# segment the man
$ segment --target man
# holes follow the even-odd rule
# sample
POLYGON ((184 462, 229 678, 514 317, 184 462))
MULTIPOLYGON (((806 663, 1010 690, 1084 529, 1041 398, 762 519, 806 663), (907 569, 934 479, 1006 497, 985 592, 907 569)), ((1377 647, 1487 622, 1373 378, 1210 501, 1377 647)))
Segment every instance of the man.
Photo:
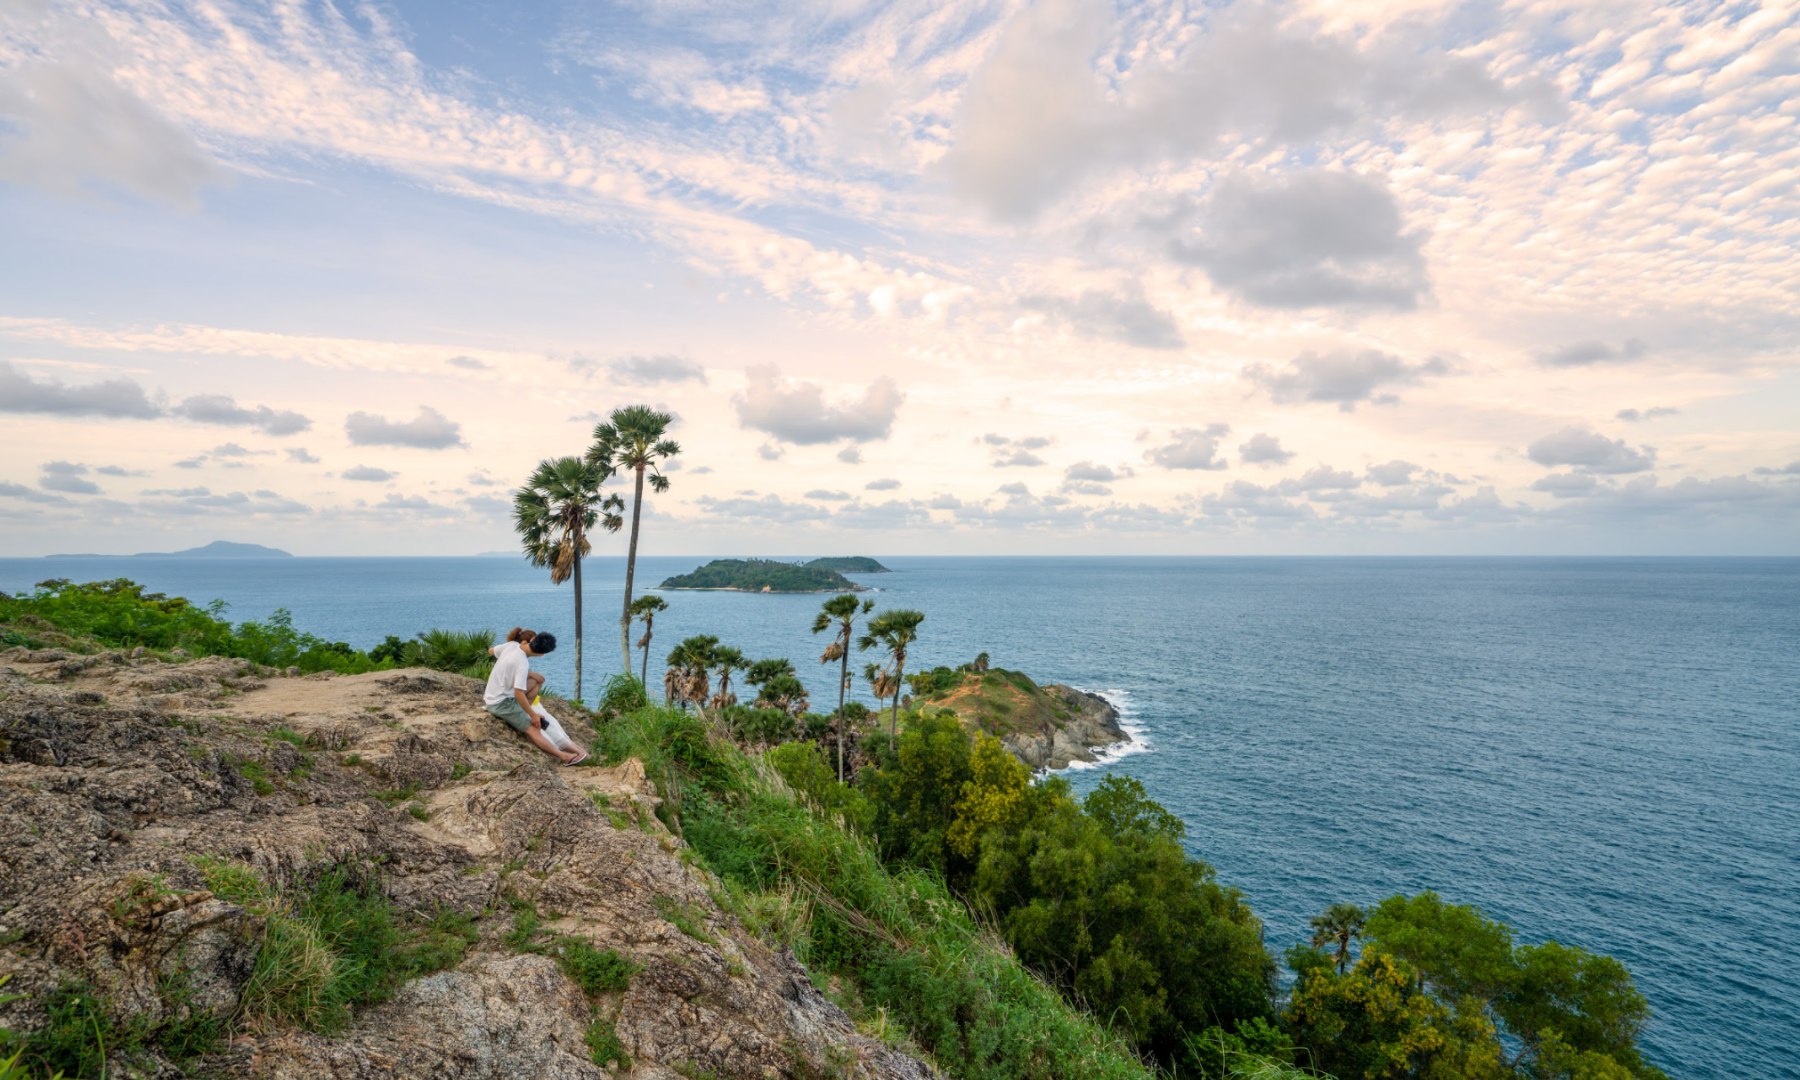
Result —
POLYGON ((529 696, 529 657, 549 654, 556 646, 555 636, 546 632, 527 637, 522 636, 512 644, 517 647, 497 647, 491 651, 497 658, 484 692, 484 702, 489 712, 503 720, 512 729, 524 735, 541 750, 568 766, 585 759, 586 753, 577 749, 563 750, 550 741, 542 730, 541 722, 533 713, 529 696))

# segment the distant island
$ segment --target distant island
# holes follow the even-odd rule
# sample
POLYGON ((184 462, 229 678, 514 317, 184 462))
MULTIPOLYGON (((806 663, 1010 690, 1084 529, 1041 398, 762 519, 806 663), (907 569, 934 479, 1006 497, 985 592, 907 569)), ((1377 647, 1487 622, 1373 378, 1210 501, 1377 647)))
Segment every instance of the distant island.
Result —
POLYGON ((723 559, 712 561, 690 573, 671 577, 663 581, 659 587, 668 590, 716 590, 773 593, 854 592, 866 588, 849 580, 836 570, 818 566, 817 562, 801 564, 759 559, 743 560, 723 559))
POLYGON ((892 571, 874 559, 866 557, 825 557, 811 560, 801 564, 806 567, 843 573, 887 573, 892 571))
POLYGON ((292 552, 256 544, 225 541, 215 541, 204 546, 169 552, 141 552, 130 555, 104 555, 92 553, 50 555, 45 558, 293 558, 292 552))

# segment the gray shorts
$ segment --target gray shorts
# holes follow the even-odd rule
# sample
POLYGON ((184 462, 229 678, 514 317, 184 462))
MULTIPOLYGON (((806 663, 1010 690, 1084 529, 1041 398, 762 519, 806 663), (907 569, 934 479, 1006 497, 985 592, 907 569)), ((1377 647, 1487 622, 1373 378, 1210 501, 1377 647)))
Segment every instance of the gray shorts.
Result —
POLYGON ((515 697, 509 697, 496 704, 487 706, 487 710, 504 721, 514 730, 522 734, 530 730, 533 720, 519 704, 515 697))

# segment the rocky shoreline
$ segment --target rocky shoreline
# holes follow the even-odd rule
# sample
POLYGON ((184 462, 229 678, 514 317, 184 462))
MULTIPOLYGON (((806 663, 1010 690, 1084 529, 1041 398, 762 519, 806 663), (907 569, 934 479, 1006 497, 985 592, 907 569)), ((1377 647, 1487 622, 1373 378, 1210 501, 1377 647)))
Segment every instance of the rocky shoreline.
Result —
POLYGON ((1090 763, 1100 760, 1097 752, 1132 742, 1132 737, 1122 726, 1117 708, 1101 696, 1061 684, 1048 684, 1041 687, 1046 693, 1062 700, 1073 714, 1067 719, 1058 719, 1041 732, 1014 732, 1001 737, 1003 745, 1035 771, 1052 771, 1063 769, 1077 762, 1090 763))

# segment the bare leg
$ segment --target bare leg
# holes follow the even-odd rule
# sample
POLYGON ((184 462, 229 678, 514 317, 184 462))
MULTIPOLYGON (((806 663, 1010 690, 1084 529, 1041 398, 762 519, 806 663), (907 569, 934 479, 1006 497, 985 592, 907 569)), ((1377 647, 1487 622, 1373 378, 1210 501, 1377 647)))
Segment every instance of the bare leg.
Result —
POLYGON ((542 751, 556 758, 560 761, 566 761, 575 756, 565 752, 554 746, 544 734, 540 724, 534 720, 533 724, 525 733, 528 739, 542 751))

